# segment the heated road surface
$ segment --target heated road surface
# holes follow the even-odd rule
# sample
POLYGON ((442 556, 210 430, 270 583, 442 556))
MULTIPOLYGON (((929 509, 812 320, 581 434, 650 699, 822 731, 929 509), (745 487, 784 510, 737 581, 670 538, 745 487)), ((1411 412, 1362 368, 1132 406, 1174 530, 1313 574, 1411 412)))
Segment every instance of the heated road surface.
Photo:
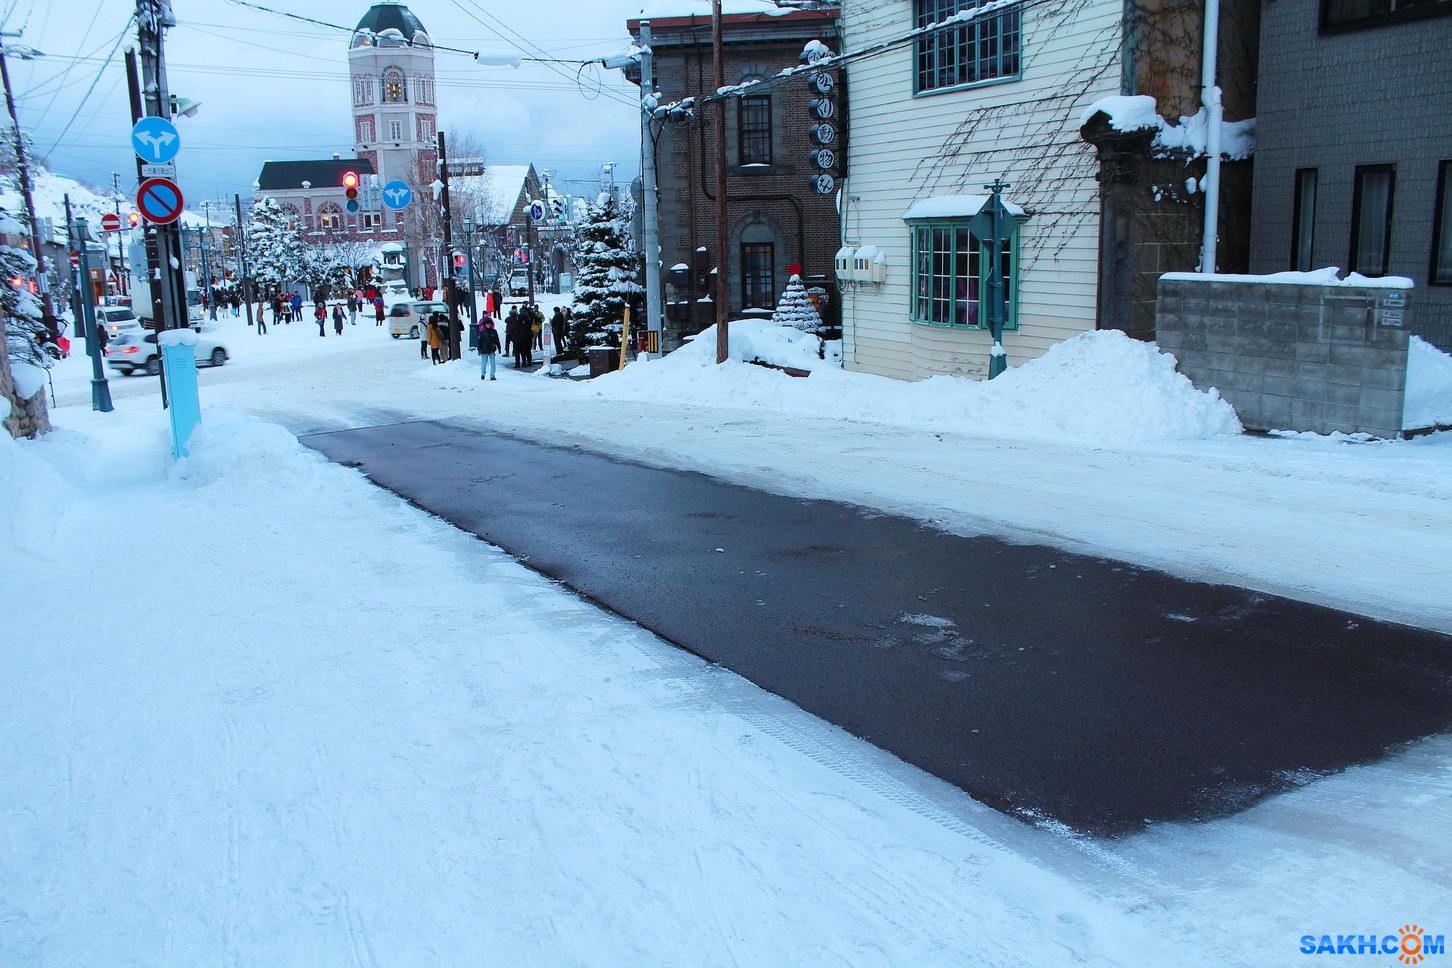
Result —
POLYGON ((689 473, 651 468, 572 448, 552 447, 442 422, 418 422, 312 435, 303 441, 336 461, 356 465, 376 483, 503 549, 589 598, 965 790, 978 800, 1025 819, 1058 821, 1082 832, 1115 836, 1152 822, 1223 817, 1278 791, 1386 754, 1402 743, 1452 728, 1452 638, 1232 587, 1190 582, 1116 562, 988 538, 947 535, 911 520, 837 503, 778 496, 689 473))

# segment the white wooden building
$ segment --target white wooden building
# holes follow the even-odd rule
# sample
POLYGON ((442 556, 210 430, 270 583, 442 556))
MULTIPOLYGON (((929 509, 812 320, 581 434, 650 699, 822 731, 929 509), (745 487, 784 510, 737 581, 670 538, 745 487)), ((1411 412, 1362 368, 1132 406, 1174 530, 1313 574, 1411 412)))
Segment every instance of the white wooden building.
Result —
MULTIPOLYGON (((1079 137, 1082 109, 1121 90, 1122 3, 1117 0, 1030 0, 998 14, 933 32, 930 37, 891 45, 885 52, 851 62, 848 85, 848 162, 840 209, 846 248, 877 247, 883 282, 849 281, 842 286, 845 367, 907 380, 950 374, 986 377, 991 342, 979 304, 991 258, 965 225, 995 178, 1008 183, 1003 199, 1028 213, 1013 252, 1001 257, 1012 308, 1003 343, 1011 366, 1041 355, 1058 342, 1095 328, 1099 210, 1096 152, 1079 137)), ((841 11, 844 52, 881 45, 977 5, 969 0, 846 0, 841 11)))

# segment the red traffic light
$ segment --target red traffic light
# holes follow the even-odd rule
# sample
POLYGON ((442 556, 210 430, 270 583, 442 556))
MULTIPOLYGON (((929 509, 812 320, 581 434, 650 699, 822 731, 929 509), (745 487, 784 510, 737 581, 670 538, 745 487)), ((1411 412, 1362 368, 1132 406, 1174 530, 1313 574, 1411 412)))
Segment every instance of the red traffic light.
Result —
POLYGON ((128 216, 129 224, 134 227, 139 223, 140 217, 137 212, 131 212, 128 216))
POLYGON ((465 267, 466 261, 464 254, 456 252, 453 256, 453 261, 455 269, 461 269, 465 267))
POLYGON ((345 189, 356 189, 360 182, 358 174, 352 171, 346 171, 342 177, 342 184, 345 189))

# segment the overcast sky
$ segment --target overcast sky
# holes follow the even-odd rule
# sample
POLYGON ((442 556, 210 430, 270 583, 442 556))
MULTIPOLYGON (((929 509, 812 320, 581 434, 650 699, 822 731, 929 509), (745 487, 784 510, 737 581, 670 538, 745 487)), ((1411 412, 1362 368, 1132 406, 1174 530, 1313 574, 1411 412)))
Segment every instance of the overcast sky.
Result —
MULTIPOLYGON (((310 25, 221 0, 173 0, 179 25, 165 35, 171 93, 204 102, 197 117, 177 119, 183 142, 177 171, 190 208, 203 199, 248 195, 264 161, 351 156, 353 143, 347 60, 349 33, 310 25)), ((638 172, 638 91, 615 71, 575 65, 525 65, 518 69, 481 66, 466 56, 439 51, 436 55, 440 127, 477 137, 492 164, 526 163, 554 170, 564 192, 581 192, 598 187, 602 163, 618 162, 617 177, 627 181, 638 172)), ((122 52, 135 42, 135 29, 126 24, 135 7, 126 0, 4 0, 4 30, 24 33, 6 43, 27 45, 46 55, 31 61, 9 60, 22 126, 31 133, 36 155, 56 171, 108 188, 112 172, 121 172, 123 193, 136 183, 122 52)), ((642 0, 526 0, 506 4, 485 0, 413 0, 408 4, 436 45, 483 51, 521 49, 562 58, 587 59, 618 51, 628 43, 625 21, 642 11, 642 0)), ((369 7, 368 0, 255 0, 263 6, 353 28, 369 7)), ((709 0, 669 0, 673 8, 709 14, 709 0)), ((768 9, 764 0, 729 0, 728 9, 768 9)), ((662 0, 650 0, 651 12, 659 17, 662 0)))

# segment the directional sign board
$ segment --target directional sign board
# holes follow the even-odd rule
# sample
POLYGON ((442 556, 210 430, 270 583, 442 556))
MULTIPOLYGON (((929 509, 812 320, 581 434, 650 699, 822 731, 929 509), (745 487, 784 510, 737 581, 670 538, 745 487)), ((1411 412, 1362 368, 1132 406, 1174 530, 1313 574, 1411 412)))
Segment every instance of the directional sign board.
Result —
POLYGON ((539 222, 543 220, 545 216, 545 207, 542 201, 538 200, 534 200, 530 203, 529 212, 531 219, 535 222, 539 222))
POLYGON ((177 155, 180 145, 180 138, 176 127, 167 119, 149 115, 136 122, 131 135, 131 140, 134 151, 144 162, 152 164, 165 164, 171 162, 177 155))
POLYGON ((139 186, 136 198, 138 211, 148 221, 155 224, 166 224, 176 221, 179 217, 183 208, 183 197, 178 185, 164 179, 148 179, 139 186))
POLYGON ((104 214, 101 220, 101 225, 103 230, 108 232, 117 231, 121 228, 121 222, 120 217, 112 213, 104 214))
POLYGON ((394 209, 402 209, 409 205, 412 199, 412 190, 406 183, 400 180, 394 180, 387 183, 383 188, 381 192, 383 203, 388 207, 394 209))

